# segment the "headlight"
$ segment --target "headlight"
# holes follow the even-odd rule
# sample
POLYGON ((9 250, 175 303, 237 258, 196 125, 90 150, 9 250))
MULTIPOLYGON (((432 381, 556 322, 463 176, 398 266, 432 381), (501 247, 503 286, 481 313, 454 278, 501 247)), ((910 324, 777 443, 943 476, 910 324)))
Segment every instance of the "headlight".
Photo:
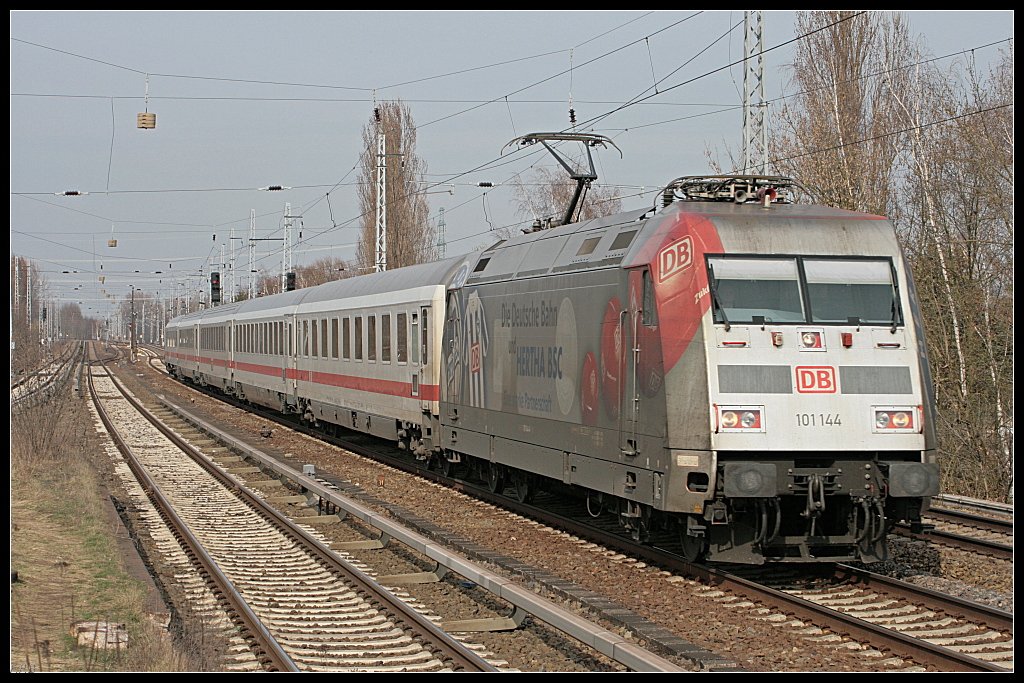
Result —
POLYGON ((907 406, 874 406, 873 411, 873 429, 874 433, 905 432, 914 432, 918 431, 915 419, 915 408, 907 406))
POLYGON ((765 432, 764 406, 727 406, 718 408, 718 422, 721 432, 765 432))

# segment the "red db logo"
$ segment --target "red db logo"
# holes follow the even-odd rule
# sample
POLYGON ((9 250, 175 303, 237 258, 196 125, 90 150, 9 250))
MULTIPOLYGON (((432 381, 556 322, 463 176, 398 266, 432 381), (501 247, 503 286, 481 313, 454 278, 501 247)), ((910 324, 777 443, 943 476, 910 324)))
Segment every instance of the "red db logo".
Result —
POLYGON ((472 343, 470 350, 470 369, 471 373, 478 373, 481 369, 481 351, 479 343, 472 343))
POLYGON ((798 393, 835 393, 837 389, 835 370, 832 366, 799 366, 795 368, 796 374, 796 385, 798 393))
POLYGON ((693 256, 693 242, 689 235, 684 237, 672 243, 660 251, 658 255, 659 270, 658 283, 663 282, 673 275, 686 269, 692 264, 693 256))

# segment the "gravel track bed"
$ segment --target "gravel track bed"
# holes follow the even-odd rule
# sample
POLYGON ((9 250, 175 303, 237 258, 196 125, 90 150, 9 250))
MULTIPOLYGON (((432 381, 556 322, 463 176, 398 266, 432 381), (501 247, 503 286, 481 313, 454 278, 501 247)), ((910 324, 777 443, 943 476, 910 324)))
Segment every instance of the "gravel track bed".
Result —
MULTIPOLYGON (((423 481, 316 440, 275 427, 271 447, 289 453, 297 461, 314 464, 319 471, 330 472, 361 486, 378 498, 403 507, 475 542, 560 576, 615 601, 697 645, 737 661, 744 669, 770 671, 816 670, 839 671, 886 671, 907 666, 884 653, 867 650, 861 645, 826 633, 781 614, 766 609, 756 613, 757 606, 669 573, 494 508, 452 490, 423 481)), ((211 420, 227 424, 258 442, 264 421, 192 391, 150 370, 146 375, 162 392, 193 402, 211 420)))
POLYGON ((897 578, 945 593, 1013 612, 1013 563, 953 548, 935 545, 922 541, 900 537, 891 537, 889 543, 891 560, 865 567, 871 571, 897 578))
POLYGON ((268 627, 300 668, 316 670, 442 670, 445 666, 394 623, 283 534, 231 494, 171 444, 119 397, 107 378, 97 379, 98 393, 106 399, 108 412, 123 430, 124 437, 181 516, 268 627))

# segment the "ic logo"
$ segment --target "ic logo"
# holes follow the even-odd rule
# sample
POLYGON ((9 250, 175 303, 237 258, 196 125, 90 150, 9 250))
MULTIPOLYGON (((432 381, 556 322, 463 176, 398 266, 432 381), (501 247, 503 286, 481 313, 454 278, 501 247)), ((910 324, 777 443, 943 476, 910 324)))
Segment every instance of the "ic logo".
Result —
POLYGON ((693 263, 693 242, 691 236, 685 236, 660 250, 658 257, 659 271, 658 280, 659 284, 672 276, 688 268, 693 263))
POLYGON ((798 393, 836 393, 837 387, 835 368, 830 366, 799 366, 795 368, 796 374, 796 385, 798 393))

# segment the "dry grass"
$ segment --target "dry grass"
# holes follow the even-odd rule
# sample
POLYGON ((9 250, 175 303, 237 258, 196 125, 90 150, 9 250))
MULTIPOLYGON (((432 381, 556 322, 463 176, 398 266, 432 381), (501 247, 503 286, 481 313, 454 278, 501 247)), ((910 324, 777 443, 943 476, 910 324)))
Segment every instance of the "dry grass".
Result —
POLYGON ((96 457, 105 457, 97 444, 90 417, 80 401, 69 396, 56 398, 28 414, 13 416, 11 428, 11 569, 18 572, 18 581, 11 584, 11 670, 59 671, 76 670, 176 670, 195 667, 174 651, 164 629, 153 622, 144 609, 148 589, 123 569, 116 536, 120 522, 111 522, 101 481, 89 458, 94 447, 96 457), (129 632, 129 649, 120 652, 78 648, 68 632, 72 623, 86 618, 125 623, 129 632))

